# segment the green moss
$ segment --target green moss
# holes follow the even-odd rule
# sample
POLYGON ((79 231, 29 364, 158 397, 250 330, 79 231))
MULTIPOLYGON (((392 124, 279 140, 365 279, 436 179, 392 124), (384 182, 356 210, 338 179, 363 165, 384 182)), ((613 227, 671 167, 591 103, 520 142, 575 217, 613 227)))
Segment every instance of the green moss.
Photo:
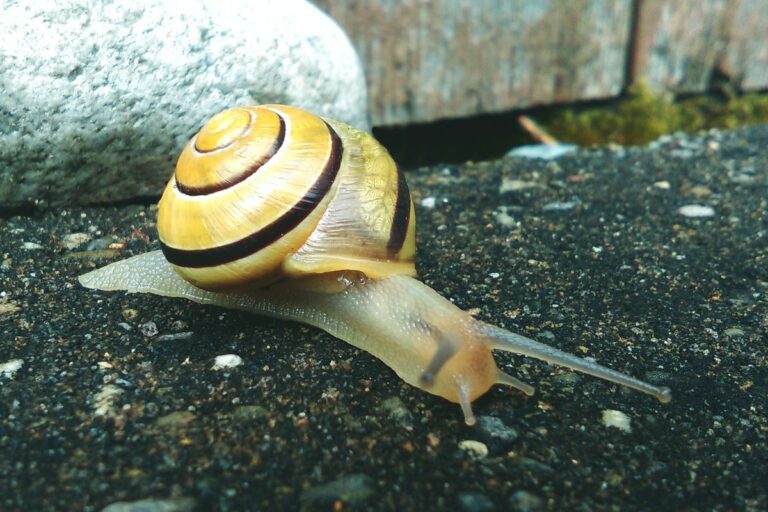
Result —
POLYGON ((623 144, 645 144, 663 134, 677 131, 694 132, 715 127, 730 128, 747 124, 768 123, 768 94, 739 94, 726 88, 719 97, 706 96, 677 100, 670 94, 658 94, 642 84, 628 89, 625 98, 614 104, 577 110, 573 109, 561 110, 542 120, 542 124, 560 141, 588 145, 616 142, 623 144))

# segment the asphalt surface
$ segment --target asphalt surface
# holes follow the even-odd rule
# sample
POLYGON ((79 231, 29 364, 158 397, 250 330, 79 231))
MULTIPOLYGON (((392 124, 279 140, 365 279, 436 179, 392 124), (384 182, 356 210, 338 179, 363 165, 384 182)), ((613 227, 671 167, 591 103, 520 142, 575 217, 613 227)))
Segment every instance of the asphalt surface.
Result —
POLYGON ((417 204, 420 275, 425 282, 480 318, 673 389, 669 405, 597 379, 508 354, 496 355, 503 369, 537 386, 534 398, 499 386, 473 404, 481 424, 467 428, 457 406, 407 385, 378 360, 312 328, 159 297, 96 292, 79 287, 77 275, 116 259, 157 247, 153 206, 70 209, 0 219, 0 510, 374 510, 768 510, 768 192, 768 125, 696 137, 670 136, 645 148, 613 147, 581 151, 554 161, 516 159, 417 170, 408 177, 417 204), (239 355, 240 365, 215 369, 218 355, 239 355))

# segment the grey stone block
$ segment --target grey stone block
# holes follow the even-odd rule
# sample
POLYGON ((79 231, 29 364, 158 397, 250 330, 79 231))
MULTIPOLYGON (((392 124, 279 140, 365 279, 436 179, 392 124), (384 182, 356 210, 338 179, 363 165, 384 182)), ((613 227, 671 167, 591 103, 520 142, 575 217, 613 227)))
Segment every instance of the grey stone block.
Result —
POLYGON ((47 205, 106 203, 158 195, 171 173, 182 146, 210 115, 231 106, 262 103, 288 103, 368 129, 365 81, 358 57, 346 36, 334 21, 305 0, 226 1, 192 0, 182 2, 113 0, 73 0, 3 1, 0 22, 0 152, 0 211, 47 205))

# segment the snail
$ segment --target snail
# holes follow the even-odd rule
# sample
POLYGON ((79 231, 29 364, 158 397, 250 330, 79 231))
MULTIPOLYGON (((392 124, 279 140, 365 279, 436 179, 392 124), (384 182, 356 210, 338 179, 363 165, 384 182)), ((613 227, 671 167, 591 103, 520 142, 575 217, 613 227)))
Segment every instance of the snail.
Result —
POLYGON ((312 324, 380 359, 408 383, 460 405, 467 425, 476 423, 470 403, 497 384, 508 385, 532 396, 534 388, 497 368, 492 350, 521 354, 580 371, 642 391, 664 403, 672 399, 669 388, 656 386, 476 319, 415 278, 415 212, 404 176, 387 151, 374 138, 347 125, 290 106, 264 105, 230 109, 213 116, 185 147, 159 202, 157 226, 161 249, 122 260, 80 276, 80 282, 87 288, 152 293, 312 324))

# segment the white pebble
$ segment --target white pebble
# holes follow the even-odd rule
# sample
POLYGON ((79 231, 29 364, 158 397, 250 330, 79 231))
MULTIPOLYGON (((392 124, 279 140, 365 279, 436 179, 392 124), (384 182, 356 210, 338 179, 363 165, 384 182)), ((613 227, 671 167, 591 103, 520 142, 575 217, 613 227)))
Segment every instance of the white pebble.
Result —
POLYGON ((534 144, 532 145, 526 145, 517 147, 507 152, 507 156, 522 158, 551 160, 575 152, 578 146, 569 144, 558 144, 554 145, 542 144, 534 144))
POLYGON ((116 415, 116 411, 114 409, 114 405, 119 395, 123 392, 121 388, 111 384, 107 384, 93 396, 92 401, 95 416, 101 416, 112 417, 116 415))
POLYGON ((632 431, 630 423, 630 418, 623 412, 616 410, 603 410, 602 415, 602 423, 606 426, 613 427, 628 433, 632 431))
POLYGON ((62 236, 61 241, 62 246, 66 249, 72 250, 87 242, 91 240, 92 237, 88 234, 79 232, 77 233, 73 233, 67 234, 62 236))
POLYGON ((556 201, 545 204, 542 208, 542 211, 549 212, 565 212, 570 211, 574 209, 580 205, 580 201, 556 201))
POLYGON ((692 204, 690 205, 686 205, 678 208, 677 213, 690 218, 706 218, 713 217, 715 213, 714 209, 709 206, 692 204))
POLYGON ((192 338, 194 334, 192 331, 187 331, 171 334, 166 334, 155 337, 155 341, 160 342, 164 342, 180 340, 187 340, 192 338))
POLYGON ((458 443, 459 448, 478 458, 482 458, 488 456, 488 447, 483 443, 479 441, 471 440, 464 440, 458 443))
POLYGON ((420 203, 422 207, 429 209, 433 209, 435 207, 436 203, 436 199, 434 196, 430 196, 422 199, 420 203))
POLYGON ((40 244, 33 242, 23 242, 22 247, 26 250, 38 250, 43 248, 44 247, 40 244))
POLYGON ((145 337, 153 337, 157 335, 159 331, 157 326, 154 321, 148 321, 140 326, 140 330, 145 337))
POLYGON ((23 359, 14 359, 7 362, 0 364, 0 376, 9 378, 13 378, 14 374, 22 367, 23 363, 23 359))
POLYGON ((672 187, 671 186, 670 182, 669 182, 665 180, 661 181, 658 181, 653 184, 654 187, 664 190, 668 190, 672 187))
POLYGON ((516 192, 532 188, 540 187, 539 183, 532 181, 528 181, 516 179, 510 179, 504 178, 500 186, 499 190, 499 194, 503 194, 509 192, 516 192))
POLYGON ((506 213, 507 212, 503 211, 495 214, 495 218, 497 222, 503 226, 507 227, 511 227, 515 226, 516 222, 514 218, 506 213))
POLYGON ((224 354, 216 357, 212 369, 215 370, 219 370, 236 367, 242 364, 242 358, 235 354, 224 354))

